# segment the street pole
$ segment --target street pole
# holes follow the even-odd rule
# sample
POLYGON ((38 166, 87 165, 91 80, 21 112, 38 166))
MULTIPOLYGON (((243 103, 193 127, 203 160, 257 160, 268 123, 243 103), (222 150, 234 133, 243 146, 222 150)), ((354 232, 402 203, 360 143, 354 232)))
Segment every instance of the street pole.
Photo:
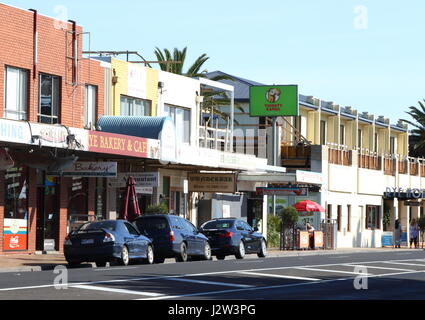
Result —
MULTIPOLYGON (((273 128, 272 132, 273 154, 273 166, 277 166, 277 117, 273 117, 273 128)), ((275 217, 276 215, 276 195, 273 195, 272 200, 272 212, 275 217)))

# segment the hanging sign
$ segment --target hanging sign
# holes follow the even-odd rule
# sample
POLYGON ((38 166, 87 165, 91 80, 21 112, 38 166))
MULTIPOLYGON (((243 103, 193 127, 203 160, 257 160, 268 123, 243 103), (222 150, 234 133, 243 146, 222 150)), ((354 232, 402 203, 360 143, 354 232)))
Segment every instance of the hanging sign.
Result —
POLYGON ((298 85, 287 85, 285 86, 252 86, 250 89, 250 117, 269 117, 292 116, 299 116, 299 106, 298 85))

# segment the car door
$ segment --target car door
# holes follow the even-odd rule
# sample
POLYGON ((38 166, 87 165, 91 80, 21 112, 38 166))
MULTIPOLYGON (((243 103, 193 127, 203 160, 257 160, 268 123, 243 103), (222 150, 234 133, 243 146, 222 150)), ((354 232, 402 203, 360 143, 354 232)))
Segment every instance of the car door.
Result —
POLYGON ((200 233, 199 232, 197 228, 189 221, 185 220, 185 221, 187 225, 190 230, 193 237, 194 247, 194 254, 198 255, 202 255, 204 252, 204 248, 206 241, 205 237, 200 233))
MULTIPOLYGON (((238 220, 237 220, 235 224, 235 229, 236 227, 238 238, 239 236, 241 240, 245 245, 245 250, 248 251, 248 248, 249 238, 242 221, 238 220)), ((238 243, 237 245, 239 245, 238 243)))
POLYGON ((261 239, 262 239, 259 234, 255 233, 254 229, 248 224, 245 222, 243 222, 243 224, 248 236, 249 250, 252 252, 258 252, 259 249, 261 244, 261 239))
POLYGON ((135 257, 140 257, 144 256, 147 248, 147 242, 140 234, 130 223, 126 222, 124 224, 127 233, 125 236, 125 240, 128 244, 130 256, 135 257))

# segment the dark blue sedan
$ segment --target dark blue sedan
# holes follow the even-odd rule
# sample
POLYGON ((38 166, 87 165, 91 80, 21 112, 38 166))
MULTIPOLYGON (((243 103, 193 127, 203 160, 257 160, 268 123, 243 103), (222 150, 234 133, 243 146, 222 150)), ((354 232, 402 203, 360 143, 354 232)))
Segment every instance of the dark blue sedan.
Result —
POLYGON ((204 223, 199 230, 208 238, 212 248, 212 255, 217 257, 220 260, 224 260, 226 256, 235 255, 237 259, 243 259, 248 254, 256 254, 261 258, 265 258, 267 255, 267 242, 263 235, 259 233, 244 221, 236 219, 217 219, 204 223))
POLYGON ((148 238, 140 234, 138 230, 133 225, 126 221, 120 220, 112 220, 110 221, 105 221, 88 223, 84 225, 76 231, 72 232, 65 240, 64 247, 65 258, 70 266, 76 266, 84 262, 95 262, 98 267, 104 267, 107 262, 117 262, 121 265, 127 266, 131 260, 142 260, 148 264, 154 264, 154 253, 152 241, 148 238))

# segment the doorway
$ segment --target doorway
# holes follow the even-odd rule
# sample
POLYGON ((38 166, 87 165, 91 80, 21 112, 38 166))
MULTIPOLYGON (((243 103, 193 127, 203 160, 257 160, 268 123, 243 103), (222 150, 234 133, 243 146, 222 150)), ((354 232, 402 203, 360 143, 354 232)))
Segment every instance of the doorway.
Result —
POLYGON ((37 217, 36 240, 36 251, 59 251, 59 209, 59 185, 57 179, 58 178, 46 176, 45 172, 41 171, 37 171, 37 217))

